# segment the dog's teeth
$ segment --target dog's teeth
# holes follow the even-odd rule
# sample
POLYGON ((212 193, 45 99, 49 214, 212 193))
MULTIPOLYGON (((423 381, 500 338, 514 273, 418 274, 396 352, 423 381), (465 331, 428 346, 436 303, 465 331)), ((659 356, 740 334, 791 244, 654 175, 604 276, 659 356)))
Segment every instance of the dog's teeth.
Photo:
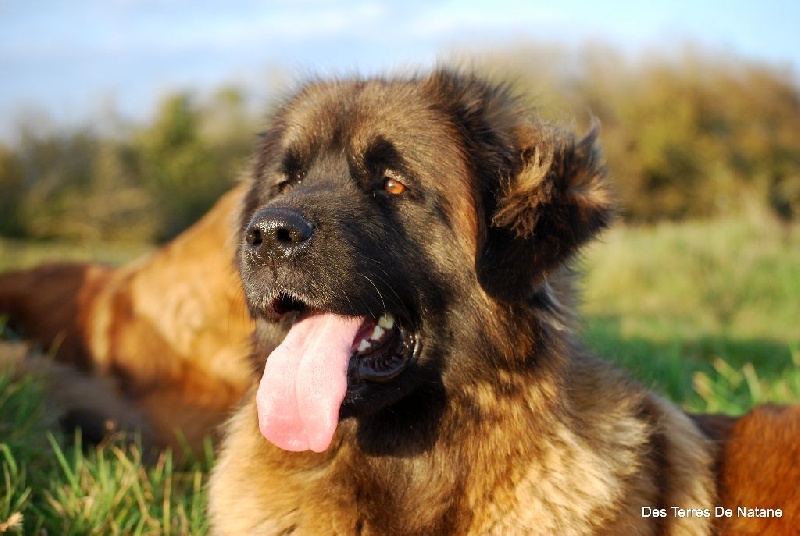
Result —
POLYGON ((365 352, 370 349, 371 349, 372 345, 365 339, 362 339, 359 344, 358 349, 357 347, 357 352, 361 353, 365 352))
POLYGON ((378 326, 386 330, 392 329, 395 322, 393 316, 389 313, 384 313, 378 320, 378 326))
POLYGON ((376 325, 372 333, 369 338, 370 340, 375 341, 379 340, 381 336, 385 333, 385 329, 378 325, 376 325))

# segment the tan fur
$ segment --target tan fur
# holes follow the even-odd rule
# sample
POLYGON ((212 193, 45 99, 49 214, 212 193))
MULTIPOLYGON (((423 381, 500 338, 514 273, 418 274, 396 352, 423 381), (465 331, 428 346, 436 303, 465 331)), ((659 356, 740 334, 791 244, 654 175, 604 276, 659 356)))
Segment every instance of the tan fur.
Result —
POLYGON ((91 414, 96 428, 84 431, 84 438, 90 440, 121 432, 128 434, 128 440, 136 436, 147 449, 147 456, 156 453, 146 447, 157 444, 150 422, 138 408, 122 396, 111 378, 93 378, 87 376, 68 364, 57 362, 31 349, 29 345, 19 342, 0 342, 0 375, 10 374, 15 380, 31 377, 43 382, 46 396, 43 418, 50 422, 61 420, 64 427, 69 428, 84 414, 91 414))
MULTIPOLYGON (((484 95, 488 123, 528 142, 518 151, 529 158, 516 185, 507 180, 494 215, 474 191, 465 149, 452 146, 458 129, 439 126, 416 130, 439 140, 425 143, 421 161, 435 160, 443 216, 458 231, 452 247, 437 249, 429 228, 419 250, 469 272, 467 283, 476 287, 460 306, 475 313, 475 327, 462 333, 458 369, 444 382, 444 406, 423 408, 437 415, 434 428, 397 435, 383 452, 363 447, 356 419, 342 419, 331 446, 321 454, 283 452, 259 434, 247 338, 252 329, 233 267, 232 220, 237 218, 242 187, 227 195, 202 221, 153 255, 118 269, 89 265, 57 265, 0 275, 0 309, 26 325, 26 335, 56 349, 57 363, 30 356, 24 345, 0 348, 1 364, 19 373, 44 373, 56 406, 111 417, 111 428, 143 430, 155 445, 178 445, 174 431, 180 428, 194 448, 249 385, 250 389, 227 425, 226 434, 210 483, 210 519, 216 534, 699 534, 793 534, 799 523, 800 408, 761 408, 741 419, 716 416, 689 416, 584 351, 575 341, 574 300, 565 259, 603 225, 612 201, 599 164, 595 130, 580 141, 521 122, 519 110, 507 107, 503 93, 484 95), (518 247, 536 245, 534 263, 522 257, 519 270, 502 273, 511 277, 535 270, 532 282, 521 281, 504 295, 506 280, 492 281, 493 269, 479 283, 477 252, 491 241, 498 225, 514 232, 518 247), (783 519, 715 519, 674 516, 671 507, 712 509, 718 504, 734 509, 740 505, 783 508, 783 519), (532 315, 516 312, 507 302, 534 288, 543 306, 532 315), (668 517, 642 517, 642 508, 665 509, 668 517), (479 347, 490 347, 492 354, 472 355, 479 347), (569 204, 573 212, 547 212, 569 204), (566 188, 552 181, 568 178, 566 188)), ((387 132, 421 109, 384 101, 379 84, 368 88, 371 105, 364 114, 378 114, 382 121, 364 123, 374 131, 387 132)), ((325 109, 298 108, 292 137, 313 137, 328 128, 325 109)), ((253 339, 262 360, 276 343, 268 329, 257 331, 253 339)), ((306 93, 336 105, 341 87, 308 89, 306 93)), ((424 89, 435 94, 449 79, 429 81, 424 89)), ((361 131, 364 146, 371 134, 361 131)))
POLYGON ((242 410, 233 418, 210 485, 212 522, 220 534, 280 534, 293 532, 313 534, 381 534, 369 525, 359 503, 359 481, 352 475, 355 467, 372 463, 405 490, 402 516, 408 523, 398 534, 438 533, 426 529, 440 515, 455 507, 453 534, 709 534, 711 519, 670 518, 664 525, 641 516, 641 507, 680 505, 686 508, 710 508, 714 503, 714 486, 711 473, 712 449, 686 416, 670 404, 637 389, 619 389, 619 376, 591 365, 584 370, 577 366, 575 389, 564 390, 557 406, 540 415, 531 415, 528 408, 540 406, 536 392, 522 408, 517 400, 504 402, 489 385, 484 396, 484 409, 492 414, 491 427, 470 429, 468 424, 445 446, 410 460, 366 461, 356 447, 340 443, 321 456, 306 454, 288 455, 265 441, 257 432, 253 397, 247 397, 242 410), (469 491, 463 504, 453 506, 451 490, 456 477, 447 470, 471 467, 465 486, 469 491), (655 432, 665 434, 665 467, 659 467, 651 457, 649 438, 655 432), (653 421, 642 421, 638 413, 642 404, 652 407, 653 421), (588 375, 583 386, 577 376, 588 375), (531 444, 532 428, 538 439, 531 444))
MULTIPOLYGON (((20 325, 25 336, 51 349, 58 361, 74 364, 89 376, 111 382, 130 406, 143 415, 149 428, 153 430, 154 446, 201 449, 204 438, 213 432, 249 384, 250 367, 246 359, 253 324, 246 311, 233 264, 235 220, 242 188, 225 195, 205 217, 164 247, 146 257, 118 268, 87 264, 57 264, 0 275, 0 314, 8 313, 13 323, 20 325)), ((61 381, 53 391, 73 389, 69 381, 61 381)), ((123 411, 117 418, 127 420, 123 411)))
MULTIPOLYGON (((421 239, 418 251, 454 277, 464 277, 464 303, 449 303, 464 315, 444 326, 455 331, 455 347, 442 350, 452 361, 441 379, 444 398, 420 395, 418 430, 375 426, 387 441, 371 443, 358 418, 340 420, 332 445, 322 454, 285 452, 267 442, 259 432, 253 390, 230 422, 210 483, 210 520, 216 534, 560 534, 710 534, 711 518, 644 517, 642 507, 713 509, 715 447, 685 414, 582 350, 573 338, 571 276, 562 266, 569 255, 606 223, 611 204, 596 146, 596 130, 581 140, 533 125, 512 129, 523 141, 517 153, 530 160, 507 179, 493 215, 483 213, 475 181, 447 121, 414 111, 420 104, 404 105, 414 90, 398 84, 403 113, 394 116, 391 87, 356 83, 351 87, 335 84, 303 90, 278 119, 289 125, 285 144, 297 143, 293 129, 304 132, 324 155, 327 139, 334 139, 335 152, 348 150, 345 135, 361 141, 366 129, 351 117, 369 116, 376 93, 384 104, 369 128, 423 129, 440 140, 420 148, 401 134, 386 134, 399 147, 429 168, 441 161, 449 162, 430 187, 448 191, 445 219, 427 228, 434 237, 446 222, 457 231, 453 246, 444 246, 433 238, 421 239), (492 271, 478 284, 479 250, 492 242, 494 255, 505 255, 495 266, 509 276, 500 282, 492 271), (517 300, 531 292, 548 305, 538 308, 517 300), (326 108, 328 101, 350 107, 346 113, 326 108), (337 126, 335 136, 317 125, 337 126), (462 327, 476 317, 477 330, 462 327), (423 156, 434 145, 438 156, 423 156), (532 259, 519 253, 531 248, 532 259)), ((467 106, 487 106, 487 115, 507 126, 523 122, 523 114, 500 112, 504 95, 473 88, 467 80, 467 106)), ((440 83, 444 95, 465 80, 445 75, 420 82, 423 92, 440 83)), ((337 223, 348 217, 346 229, 374 224, 358 215, 335 213, 337 223)), ((283 203, 301 204, 303 183, 283 203)), ((437 309, 423 313, 448 319, 449 310, 437 309)), ((251 197, 269 186, 253 182, 251 197)), ((400 219, 414 237, 414 220, 400 219)), ((313 270, 313 256, 296 270, 313 270)), ((347 241, 360 240, 356 232, 347 241)))
POLYGON ((719 504, 732 510, 733 516, 720 518, 720 534, 758 535, 786 535, 797 534, 800 527, 800 407, 763 406, 753 410, 738 421, 730 430, 730 434, 722 447, 719 462, 719 504), (781 509, 782 517, 747 517, 739 515, 738 507, 746 508, 781 509))

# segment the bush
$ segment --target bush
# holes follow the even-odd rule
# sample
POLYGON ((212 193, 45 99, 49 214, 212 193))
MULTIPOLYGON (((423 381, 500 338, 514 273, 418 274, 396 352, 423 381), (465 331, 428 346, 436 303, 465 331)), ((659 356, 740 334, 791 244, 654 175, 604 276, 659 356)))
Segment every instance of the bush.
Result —
MULTIPOLYGON (((498 51, 475 63, 476 68, 505 80, 516 79, 520 92, 533 96, 545 115, 559 119, 597 117, 601 122, 608 166, 618 186, 623 218, 633 222, 731 216, 747 213, 768 214, 784 222, 800 218, 800 90, 791 71, 687 48, 675 57, 652 54, 631 60, 612 48, 594 43, 573 49, 532 44, 498 51)), ((88 127, 58 132, 38 125, 34 118, 19 133, 15 147, 0 147, 0 233, 11 236, 87 240, 168 240, 195 220, 231 185, 247 162, 257 125, 246 113, 242 91, 226 87, 204 101, 187 92, 166 96, 151 123, 131 128, 109 127, 120 122, 110 119, 102 136, 88 127)))

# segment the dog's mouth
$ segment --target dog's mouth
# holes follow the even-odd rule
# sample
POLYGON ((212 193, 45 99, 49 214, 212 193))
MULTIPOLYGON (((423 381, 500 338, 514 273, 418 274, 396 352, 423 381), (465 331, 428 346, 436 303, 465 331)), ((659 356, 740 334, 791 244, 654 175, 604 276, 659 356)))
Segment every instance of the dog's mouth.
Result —
POLYGON ((358 399, 365 390, 395 381, 415 362, 419 347, 419 337, 393 314, 386 311, 379 316, 346 316, 312 307, 295 295, 281 293, 271 302, 268 314, 274 320, 293 313, 296 319, 285 339, 269 356, 257 395, 257 402, 260 428, 264 436, 279 447, 295 451, 305 450, 324 451, 329 446, 336 428, 343 402, 358 399))
MULTIPOLYGON (((361 382, 388 383, 398 377, 413 361, 417 347, 415 334, 401 324, 392 313, 384 312, 379 318, 364 316, 351 347, 347 375, 349 389, 355 388, 361 382)), ((282 291, 272 301, 270 308, 276 319, 288 314, 295 313, 301 318, 312 310, 302 299, 282 291)))
POLYGON ((365 317, 351 348, 351 355, 348 367, 348 388, 354 387, 360 382, 388 383, 400 376, 414 360, 416 345, 416 337, 397 322, 391 313, 384 313, 377 319, 365 317))

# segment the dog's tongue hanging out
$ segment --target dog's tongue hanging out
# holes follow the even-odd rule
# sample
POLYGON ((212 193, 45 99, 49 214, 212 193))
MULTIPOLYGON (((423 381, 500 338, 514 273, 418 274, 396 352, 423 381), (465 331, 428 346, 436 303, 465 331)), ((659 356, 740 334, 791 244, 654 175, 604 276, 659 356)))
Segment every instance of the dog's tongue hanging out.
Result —
POLYGON ((336 315, 328 313, 317 313, 301 319, 293 326, 281 345, 276 348, 268 358, 256 397, 260 430, 265 437, 280 448, 292 451, 310 450, 320 452, 326 450, 330 444, 338 422, 339 410, 347 390, 347 371, 353 343, 363 319, 336 315))

